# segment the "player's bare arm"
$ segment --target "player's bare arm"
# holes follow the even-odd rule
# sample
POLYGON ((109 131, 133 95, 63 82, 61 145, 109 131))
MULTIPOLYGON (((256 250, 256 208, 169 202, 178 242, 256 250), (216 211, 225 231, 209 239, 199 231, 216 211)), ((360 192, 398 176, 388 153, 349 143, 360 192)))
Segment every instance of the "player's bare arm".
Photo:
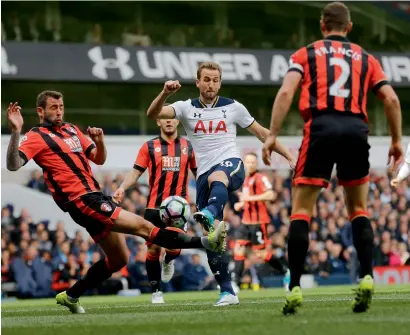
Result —
POLYGON ((293 71, 287 73, 284 78, 282 85, 277 94, 274 103, 272 111, 270 130, 270 133, 263 146, 262 152, 262 156, 263 160, 266 165, 270 165, 271 161, 271 153, 275 148, 278 135, 284 120, 289 111, 296 91, 301 79, 302 79, 302 75, 299 72, 293 71))
POLYGON ((135 184, 138 180, 142 174, 143 172, 133 168, 132 170, 128 172, 120 186, 115 192, 113 196, 114 200, 119 203, 124 199, 125 191, 135 184))
POLYGON ((95 143, 96 147, 90 152, 89 159, 93 162, 98 165, 102 165, 106 162, 107 152, 104 140, 104 134, 102 128, 88 127, 87 132, 92 141, 95 143))
POLYGON ((264 193, 256 195, 248 195, 241 192, 238 193, 239 198, 240 202, 245 202, 264 201, 271 201, 275 199, 275 194, 273 190, 266 190, 264 193))
MULTIPOLYGON (((269 137, 270 131, 266 128, 262 126, 256 121, 254 121, 251 126, 247 128, 249 132, 256 136, 263 144, 269 137)), ((296 159, 291 153, 286 146, 282 145, 277 139, 275 143, 273 150, 288 160, 291 167, 292 167, 293 169, 296 164, 296 159)))
POLYGON ((25 163, 24 159, 20 157, 18 149, 19 145, 20 135, 22 129, 23 123, 23 118, 21 114, 21 108, 16 101, 16 103, 10 103, 7 112, 8 119, 11 125, 12 131, 10 140, 7 151, 7 156, 6 163, 8 171, 16 171, 22 167, 25 163))
POLYGON ((393 169, 396 171, 398 167, 403 161, 402 134, 402 119, 400 102, 393 88, 389 85, 384 85, 380 87, 377 93, 378 98, 383 101, 385 108, 385 112, 389 125, 392 142, 389 150, 388 157, 388 165, 393 157, 393 169))
POLYGON ((175 118, 175 112, 173 108, 169 106, 164 106, 164 104, 168 98, 170 96, 175 93, 181 88, 181 84, 177 81, 167 81, 164 85, 163 89, 159 95, 155 98, 149 107, 147 112, 147 116, 152 119, 171 119, 175 118))

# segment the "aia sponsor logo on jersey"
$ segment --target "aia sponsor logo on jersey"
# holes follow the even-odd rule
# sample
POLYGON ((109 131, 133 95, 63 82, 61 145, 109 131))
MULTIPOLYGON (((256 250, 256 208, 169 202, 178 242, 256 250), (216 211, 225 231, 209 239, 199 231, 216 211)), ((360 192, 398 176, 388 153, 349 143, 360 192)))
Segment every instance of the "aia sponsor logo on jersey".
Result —
POLYGON ((72 136, 74 137, 66 138, 65 137, 64 142, 68 145, 72 152, 79 152, 83 151, 80 141, 77 136, 72 136))
POLYGON ((100 207, 102 211, 107 212, 113 211, 112 210, 112 208, 110 204, 106 203, 102 203, 100 207))
POLYGON ((196 123, 194 131, 194 134, 202 133, 205 134, 214 134, 218 133, 223 132, 227 133, 227 127, 225 121, 221 120, 217 124, 212 121, 212 120, 208 122, 200 120, 196 123))
POLYGON ((162 171, 180 171, 180 157, 165 156, 163 157, 162 158, 162 171))

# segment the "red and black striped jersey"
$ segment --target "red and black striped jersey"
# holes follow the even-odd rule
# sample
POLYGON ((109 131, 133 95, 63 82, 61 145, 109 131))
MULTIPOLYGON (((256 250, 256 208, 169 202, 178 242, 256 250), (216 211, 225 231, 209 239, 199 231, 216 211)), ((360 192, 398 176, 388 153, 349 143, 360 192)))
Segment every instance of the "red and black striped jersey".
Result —
POLYGON ((382 86, 388 83, 387 79, 380 64, 376 58, 364 50, 358 45, 350 42, 347 38, 340 36, 329 36, 324 39, 320 40, 300 49, 291 56, 289 71, 299 71, 303 77, 301 84, 301 92, 299 104, 299 108, 305 121, 310 119, 312 112, 316 111, 320 112, 331 111, 343 112, 361 115, 367 123, 368 119, 366 108, 367 96, 369 88, 375 92, 382 86))
POLYGON ((174 195, 180 196, 184 198, 188 198, 188 180, 189 168, 195 173, 197 168, 194 154, 191 143, 187 139, 178 137, 171 142, 168 142, 160 136, 149 141, 145 142, 141 148, 135 161, 134 168, 142 172, 148 168, 149 174, 149 180, 150 192, 147 202, 147 208, 159 208, 162 201, 169 196, 174 195))
POLYGON ((32 158, 42 169, 44 177, 55 201, 64 210, 66 211, 67 203, 87 193, 96 192, 100 191, 100 186, 93 176, 87 157, 95 145, 80 131, 78 127, 69 123, 64 123, 59 127, 53 127, 51 124, 43 123, 33 128, 22 137, 19 147, 19 153, 26 163, 32 158))
MULTIPOLYGON (((265 201, 247 201, 244 205, 244 209, 242 221, 245 224, 252 224, 269 223, 270 219, 267 207, 265 201)), ((252 175, 246 177, 243 186, 243 193, 251 196, 256 195, 261 195, 267 191, 273 189, 268 177, 258 172, 257 172, 252 175)))

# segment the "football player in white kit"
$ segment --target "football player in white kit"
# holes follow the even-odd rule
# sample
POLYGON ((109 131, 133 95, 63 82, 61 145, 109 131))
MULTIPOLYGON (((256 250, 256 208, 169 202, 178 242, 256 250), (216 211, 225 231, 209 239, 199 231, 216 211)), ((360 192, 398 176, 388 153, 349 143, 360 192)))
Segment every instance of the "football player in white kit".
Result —
POLYGON ((409 144, 406 151, 405 158, 404 162, 399 171, 397 177, 392 180, 391 182, 391 186, 396 187, 397 187, 400 182, 407 178, 410 174, 410 142, 409 144))
MULTIPOLYGON (((179 101, 164 107, 166 99, 181 88, 179 81, 167 81, 164 85, 163 89, 151 104, 147 112, 148 117, 154 119, 163 118, 167 119, 176 118, 181 122, 192 144, 196 157, 198 167, 197 176, 197 200, 196 204, 199 211, 194 214, 195 220, 201 224, 206 231, 213 230, 214 220, 223 220, 223 210, 228 198, 229 193, 236 191, 242 186, 245 176, 244 168, 239 151, 236 144, 236 127, 246 128, 262 142, 269 136, 269 130, 261 126, 250 114, 245 106, 235 100, 218 96, 221 85, 222 70, 218 64, 213 62, 205 62, 200 65, 197 72, 196 84, 200 94, 199 98, 179 101)), ((228 262, 225 256, 211 252, 207 252, 209 265, 220 287, 221 295, 215 306, 222 306, 238 304, 239 300, 232 288, 231 279, 228 269, 228 262)), ((295 164, 295 159, 287 149, 277 142, 275 151, 285 157, 293 168, 295 164)))

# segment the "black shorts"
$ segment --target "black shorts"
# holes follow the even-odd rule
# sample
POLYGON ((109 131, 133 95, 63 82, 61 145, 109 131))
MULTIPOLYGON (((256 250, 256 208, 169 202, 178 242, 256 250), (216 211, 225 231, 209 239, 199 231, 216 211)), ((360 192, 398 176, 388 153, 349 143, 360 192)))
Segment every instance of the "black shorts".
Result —
POLYGON ((317 185, 315 186, 327 187, 329 183, 334 165, 336 164, 337 176, 340 185, 349 186, 353 186, 366 183, 369 179, 369 151, 370 147, 368 143, 368 126, 362 118, 349 114, 345 114, 338 112, 318 112, 320 115, 314 115, 312 119, 305 124, 302 144, 299 151, 299 155, 294 177, 294 184, 317 185))
POLYGON ((68 206, 68 212, 74 221, 86 229, 95 242, 97 243, 111 231, 114 221, 118 216, 122 208, 112 200, 112 197, 106 196, 101 192, 95 192, 93 193, 86 194, 70 202, 68 206))
POLYGON ((236 242, 245 245, 252 245, 252 249, 259 250, 257 249, 262 249, 266 248, 268 242, 267 231, 267 227, 268 223, 261 224, 241 224, 239 228, 236 233, 236 242))

